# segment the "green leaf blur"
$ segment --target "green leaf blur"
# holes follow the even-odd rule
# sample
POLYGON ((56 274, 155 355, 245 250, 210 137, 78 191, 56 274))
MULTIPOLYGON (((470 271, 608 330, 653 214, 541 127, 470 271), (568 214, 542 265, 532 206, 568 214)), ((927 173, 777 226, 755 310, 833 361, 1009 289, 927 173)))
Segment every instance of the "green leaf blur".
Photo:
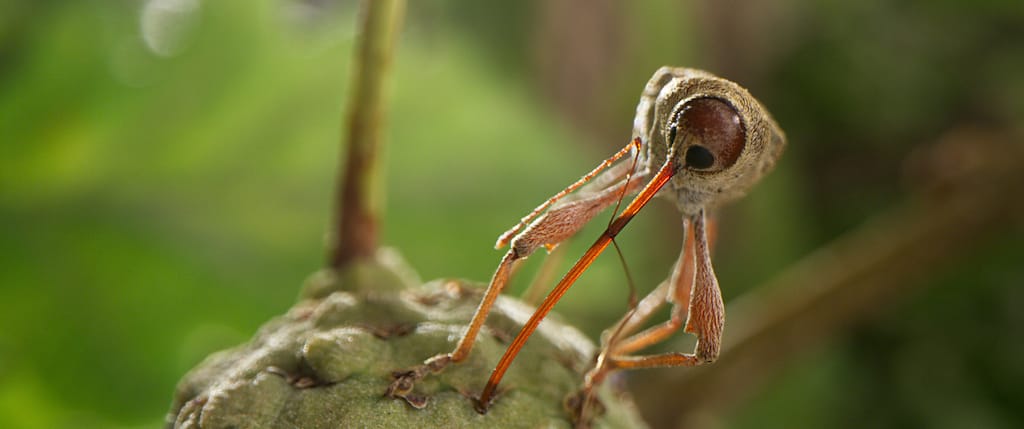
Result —
MULTIPOLYGON (((356 2, 317 0, 89 2, 15 1, 0 7, 0 427, 158 427, 179 377, 209 353, 247 340, 259 325, 292 305, 304 278, 321 266, 339 153, 356 12, 356 2), (144 26, 147 8, 161 8, 180 29, 144 26)), ((518 218, 627 142, 637 97, 648 75, 663 64, 706 68, 751 88, 789 133, 790 146, 779 168, 746 199, 724 211, 716 265, 727 301, 754 287, 787 265, 901 198, 902 162, 914 148, 963 123, 1021 131, 1024 112, 1024 9, 1019 1, 783 2, 762 10, 775 27, 715 27, 713 2, 620 2, 603 8, 608 14, 589 54, 550 44, 545 37, 575 28, 571 13, 545 2, 412 1, 394 67, 386 132, 386 206, 382 242, 399 250, 424 279, 455 277, 485 281, 499 261, 492 241, 518 218)), ((922 281, 929 287, 806 355, 720 421, 727 427, 1018 427, 1024 423, 1023 283, 1024 223, 1017 222, 957 263, 922 281)), ((678 250, 678 222, 671 206, 665 204, 636 219, 619 240, 639 289, 646 291, 666 276, 678 250)), ((618 258, 604 256, 555 310, 593 337, 625 311, 628 287, 618 258)), ((603 225, 592 225, 569 246, 568 259, 578 254, 603 225)), ((540 262, 533 259, 517 277, 511 294, 522 291, 540 262)))

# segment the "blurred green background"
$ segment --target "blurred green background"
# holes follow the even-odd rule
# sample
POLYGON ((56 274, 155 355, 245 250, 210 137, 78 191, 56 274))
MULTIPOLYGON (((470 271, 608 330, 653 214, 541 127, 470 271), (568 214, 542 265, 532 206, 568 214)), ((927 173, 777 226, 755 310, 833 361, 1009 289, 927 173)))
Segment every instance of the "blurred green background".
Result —
MULTIPOLYGON (((305 277, 321 266, 337 163, 357 4, 339 0, 48 2, 17 0, 0 5, 0 427, 158 427, 179 377, 209 353, 245 341, 261 323, 291 306, 305 277)), ((1020 134, 1024 125, 1024 4, 1017 0, 799 1, 557 1, 491 2, 424 0, 410 3, 394 68, 387 128, 387 205, 382 242, 399 249, 424 279, 452 276, 486 281, 499 260, 492 240, 529 210, 627 142, 639 91, 658 65, 701 67, 743 84, 766 105, 789 135, 790 145, 778 168, 747 198, 723 211, 716 265, 726 300, 740 296, 807 254, 907 196, 905 162, 914 150, 963 125, 1020 134)), ((1024 223, 1017 218, 948 265, 935 269, 907 299, 885 304, 847 331, 809 349, 724 411, 698 420, 707 427, 1024 427, 1024 223)), ((648 290, 666 276, 679 246, 678 219, 669 203, 650 208, 619 237, 638 288, 648 290)), ((622 265, 605 255, 555 310, 593 337, 625 311, 627 291, 622 265)), ((511 293, 521 292, 542 258, 536 257, 520 273, 511 293)), ((591 240, 586 238, 568 244, 568 260, 591 240)), ((600 224, 583 232, 593 238, 600 224)))

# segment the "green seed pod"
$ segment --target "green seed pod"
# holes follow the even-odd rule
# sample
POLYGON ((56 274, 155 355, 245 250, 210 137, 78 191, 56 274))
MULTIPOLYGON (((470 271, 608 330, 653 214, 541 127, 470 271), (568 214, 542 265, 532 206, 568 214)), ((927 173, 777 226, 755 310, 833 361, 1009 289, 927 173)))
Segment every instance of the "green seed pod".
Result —
MULTIPOLYGON (((357 265, 336 276, 321 273, 309 279, 300 302, 287 313, 266 323, 249 343, 211 355, 180 380, 167 421, 173 428, 374 427, 412 428, 417 427, 570 427, 571 423, 563 402, 578 390, 584 372, 592 362, 595 346, 575 328, 548 317, 513 365, 502 385, 503 390, 486 416, 475 412, 471 398, 479 394, 495 362, 533 309, 514 298, 500 297, 468 360, 417 384, 405 400, 384 397, 392 372, 418 364, 426 358, 452 348, 478 304, 481 289, 460 280, 437 280, 419 286, 396 255, 382 251, 376 262, 357 265)), ((626 394, 605 386, 597 390, 594 427, 645 427, 626 394)))

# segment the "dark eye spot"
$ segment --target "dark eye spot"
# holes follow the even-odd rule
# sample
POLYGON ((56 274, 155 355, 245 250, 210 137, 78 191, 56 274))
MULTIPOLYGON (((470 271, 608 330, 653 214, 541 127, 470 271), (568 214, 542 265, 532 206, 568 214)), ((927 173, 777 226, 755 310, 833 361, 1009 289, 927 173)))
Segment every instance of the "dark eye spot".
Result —
POLYGON ((689 146, 685 155, 686 167, 706 171, 720 171, 730 167, 737 161, 745 146, 746 138, 745 129, 738 112, 729 103, 717 98, 706 97, 689 100, 682 106, 676 127, 689 146))
POLYGON ((690 146, 687 151, 685 157, 685 162, 687 167, 698 169, 706 169, 711 167, 714 163, 715 159, 713 154, 706 148, 702 146, 697 145, 693 146, 690 146))

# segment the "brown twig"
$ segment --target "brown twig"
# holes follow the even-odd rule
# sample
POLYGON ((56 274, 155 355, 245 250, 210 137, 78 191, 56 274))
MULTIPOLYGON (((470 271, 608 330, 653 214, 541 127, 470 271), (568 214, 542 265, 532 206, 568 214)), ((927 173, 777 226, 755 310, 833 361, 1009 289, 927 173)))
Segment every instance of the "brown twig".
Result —
POLYGON ((384 84, 387 79, 395 43, 405 9, 405 0, 365 0, 362 5, 359 34, 348 100, 345 143, 347 149, 344 173, 340 174, 337 187, 335 220, 328 259, 328 266, 335 269, 341 268, 355 259, 370 259, 377 250, 378 222, 383 208, 383 189, 378 157, 382 143, 382 127, 384 120, 384 84))
POLYGON ((722 353, 717 363, 689 371, 659 372, 656 377, 643 377, 643 390, 636 393, 638 402, 651 423, 658 427, 691 426, 698 414, 716 414, 750 394, 760 383, 801 352, 870 315, 909 292, 911 287, 1000 231, 1007 219, 1020 218, 1024 207, 1017 197, 1024 191, 1024 155, 1010 138, 960 132, 953 135, 928 153, 934 174, 923 192, 858 229, 819 249, 767 284, 730 303, 722 353))

